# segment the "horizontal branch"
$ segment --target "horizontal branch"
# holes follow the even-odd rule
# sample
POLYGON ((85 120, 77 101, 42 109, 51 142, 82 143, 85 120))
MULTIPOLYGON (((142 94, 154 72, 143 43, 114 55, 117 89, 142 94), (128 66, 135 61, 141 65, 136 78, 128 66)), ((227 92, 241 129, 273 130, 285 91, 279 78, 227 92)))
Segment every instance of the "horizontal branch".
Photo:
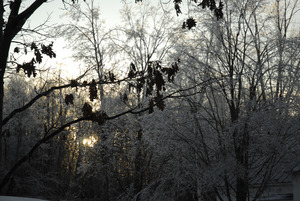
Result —
MULTIPOLYGON (((63 125, 56 130, 50 134, 41 139, 31 148, 29 152, 16 162, 15 164, 4 177, 1 182, 0 185, 0 192, 5 186, 7 184, 14 173, 20 166, 31 158, 31 157, 37 150, 40 146, 56 136, 61 133, 64 129, 69 127, 72 125, 82 121, 93 121, 88 117, 81 117, 77 119, 69 122, 63 125)), ((74 87, 73 85, 71 86, 71 83, 66 85, 53 87, 46 91, 38 95, 34 98, 28 103, 24 106, 20 108, 13 111, 9 116, 4 119, 4 124, 8 122, 14 115, 25 110, 29 107, 37 100, 42 97, 47 95, 53 91, 55 90, 69 87, 74 87)), ((137 110, 136 111, 137 107, 131 109, 110 117, 108 116, 104 119, 109 120, 111 120, 130 113, 133 114, 137 114, 142 113, 150 109, 150 107, 148 107, 141 109, 137 110)), ((162 98, 161 101, 162 101, 169 98, 177 98, 174 96, 177 92, 178 93, 190 90, 209 81, 211 80, 209 80, 201 83, 192 87, 187 88, 178 90, 162 98)), ((154 106, 160 103, 161 102, 157 102, 154 106)), ((84 85, 81 85, 77 87, 80 87, 84 85)))
POLYGON ((66 128, 72 125, 73 124, 86 120, 88 120, 84 117, 82 117, 72 121, 65 124, 49 135, 46 136, 37 142, 26 155, 25 155, 16 163, 15 164, 5 176, 2 180, 0 186, 0 192, 9 181, 12 176, 17 169, 32 156, 37 149, 44 143, 51 139, 57 135, 66 128))
POLYGON ((38 100, 43 97, 48 95, 52 92, 56 90, 66 88, 71 87, 71 84, 69 84, 65 85, 52 87, 48 90, 37 95, 26 104, 23 106, 12 111, 8 116, 3 119, 2 124, 3 125, 4 125, 18 113, 22 112, 27 109, 31 106, 38 100))
MULTIPOLYGON (((78 82, 78 85, 69 84, 58 86, 51 87, 51 88, 37 95, 33 98, 27 103, 23 106, 14 110, 8 115, 3 119, 2 124, 3 125, 7 124, 9 120, 11 120, 15 115, 24 111, 30 107, 38 100, 43 97, 48 95, 53 92, 53 91, 71 87, 86 87, 91 85, 91 83, 83 84, 79 84, 78 82)), ((127 80, 127 78, 125 78, 121 80, 117 80, 113 82, 105 82, 99 81, 95 83, 97 84, 114 84, 122 82, 127 80)))

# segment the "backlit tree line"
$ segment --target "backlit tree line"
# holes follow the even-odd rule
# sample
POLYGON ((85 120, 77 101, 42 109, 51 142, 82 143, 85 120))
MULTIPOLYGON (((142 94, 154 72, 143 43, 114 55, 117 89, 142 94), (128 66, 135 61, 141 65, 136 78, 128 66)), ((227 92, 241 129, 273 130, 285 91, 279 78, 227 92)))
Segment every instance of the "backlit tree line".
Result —
POLYGON ((94 0, 61 2, 66 12, 61 23, 54 27, 36 30, 31 32, 23 27, 30 15, 46 1, 35 1, 24 11, 21 0, 2 1, 1 40, 0 60, 2 87, 1 91, 0 182, 0 195, 7 195, 42 198, 52 200, 223 200, 255 201, 264 198, 270 191, 270 185, 275 183, 280 175, 290 174, 299 162, 300 106, 300 52, 298 12, 299 2, 295 0, 266 0, 180 1, 151 3, 145 0, 124 4, 121 13, 123 21, 121 25, 111 28, 106 27, 101 17, 101 9, 94 0), (59 52, 54 52, 52 40, 63 37, 73 52, 74 60, 82 62, 81 76, 71 80, 59 71, 43 66, 43 61, 46 57, 55 58, 59 52), (33 41, 34 37, 48 36, 38 41, 33 41), (27 55, 25 61, 21 61, 20 55, 27 55), (188 13, 188 18, 183 17, 181 13, 188 13))

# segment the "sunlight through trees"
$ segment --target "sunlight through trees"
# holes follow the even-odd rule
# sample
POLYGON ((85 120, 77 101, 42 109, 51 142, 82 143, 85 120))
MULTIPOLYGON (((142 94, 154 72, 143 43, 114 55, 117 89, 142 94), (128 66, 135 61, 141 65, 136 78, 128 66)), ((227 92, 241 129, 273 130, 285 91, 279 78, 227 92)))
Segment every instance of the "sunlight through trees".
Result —
POLYGON ((24 1, 23 0, 1 1, 0 68, 0 195, 35 197, 49 200, 158 201, 162 200, 175 201, 254 201, 284 199, 297 201, 300 155, 300 47, 299 0, 235 0, 169 1, 159 0, 154 2, 145 0, 119 2, 123 6, 120 11, 121 23, 116 25, 104 20, 97 0, 56 0, 61 4, 64 13, 54 25, 48 25, 48 21, 35 28, 26 25, 32 15, 43 6, 51 5, 45 0, 24 1), (64 48, 55 51, 55 45, 63 40, 66 47, 66 52, 70 52, 70 63, 62 59, 64 48))

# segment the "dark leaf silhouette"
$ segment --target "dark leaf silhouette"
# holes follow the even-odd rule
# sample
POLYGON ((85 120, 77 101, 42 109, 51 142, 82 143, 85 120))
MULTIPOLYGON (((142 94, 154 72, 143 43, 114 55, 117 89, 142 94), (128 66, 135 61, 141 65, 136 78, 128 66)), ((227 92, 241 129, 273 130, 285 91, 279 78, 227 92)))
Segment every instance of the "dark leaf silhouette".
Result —
MULTIPOLYGON (((178 62, 174 62, 169 68, 165 67, 162 67, 161 62, 159 61, 149 61, 147 65, 147 71, 140 71, 135 74, 139 76, 141 76, 130 82, 129 83, 129 90, 130 92, 132 88, 136 89, 137 93, 141 93, 144 89, 146 97, 148 97, 155 96, 152 98, 150 98, 149 107, 150 111, 148 112, 152 112, 153 108, 155 105, 161 110, 165 109, 165 104, 163 100, 163 97, 161 93, 162 91, 166 91, 166 79, 169 83, 170 82, 174 81, 175 76, 177 73, 179 69, 178 65, 179 61, 178 59, 178 62)), ((131 66, 131 71, 133 71, 132 67, 131 66)), ((122 96, 121 99, 123 100, 122 96)))
POLYGON ((33 42, 31 44, 31 50, 38 49, 36 44, 33 42))
POLYGON ((32 42, 30 48, 34 51, 35 59, 37 63, 41 63, 43 58, 42 54, 49 56, 51 58, 55 58, 56 56, 55 52, 53 50, 53 43, 52 43, 48 45, 41 44, 41 49, 39 49, 37 45, 35 44, 37 43, 32 42))
POLYGON ((14 50, 15 53, 19 53, 20 52, 19 47, 15 47, 14 50))
POLYGON ((196 26, 196 22, 194 18, 191 17, 187 19, 186 22, 183 23, 182 27, 183 29, 188 28, 189 30, 194 27, 196 26))
POLYGON ((80 84, 75 80, 71 80, 70 83, 71 81, 70 85, 71 83, 71 87, 76 87, 80 84))
POLYGON ((181 10, 180 5, 182 2, 182 0, 175 0, 173 1, 174 5, 174 6, 177 16, 182 13, 181 10))
POLYGON ((83 116, 89 120, 94 121, 92 122, 97 122, 99 125, 103 125, 105 122, 108 116, 107 115, 104 111, 100 110, 101 111, 94 112, 92 111, 92 107, 87 103, 85 103, 82 109, 83 113, 83 116))
POLYGON ((56 56, 55 52, 53 50, 53 42, 47 46, 43 44, 41 46, 42 49, 41 50, 42 54, 44 54, 50 57, 51 58, 55 58, 56 56))
POLYGON ((176 74, 178 71, 179 70, 177 62, 174 62, 171 67, 172 68, 162 68, 162 72, 166 73, 168 77, 168 81, 171 82, 173 82, 176 74))
POLYGON ((36 70, 36 66, 34 64, 36 63, 34 59, 33 59, 29 62, 25 62, 22 64, 18 64, 16 69, 17 73, 21 70, 19 69, 23 69, 26 75, 27 75, 29 78, 32 74, 34 78, 37 75, 36 70))
POLYGON ((223 9, 224 5, 222 1, 220 1, 218 8, 215 9, 215 16, 217 17, 217 21, 218 20, 223 18, 223 9))
POLYGON ((69 94, 65 96, 65 102, 67 105, 72 104, 73 104, 74 98, 75 97, 71 94, 69 94))
POLYGON ((90 101, 94 101, 93 100, 98 98, 97 95, 97 89, 95 80, 93 79, 89 88, 89 95, 90 101))
POLYGON ((135 74, 133 70, 131 69, 128 74, 128 77, 131 79, 135 77, 135 74))
POLYGON ((212 11, 214 11, 214 15, 217 17, 217 21, 218 20, 223 18, 223 6, 224 6, 222 1, 220 0, 218 7, 217 6, 216 2, 214 1, 216 0, 204 0, 198 5, 201 6, 203 9, 208 8, 212 11))
POLYGON ((86 102, 83 106, 82 110, 83 114, 83 116, 87 118, 87 117, 91 117, 93 113, 92 111, 92 107, 87 103, 86 102))
POLYGON ((165 82, 161 73, 161 72, 156 70, 155 73, 154 72, 156 86, 158 91, 161 91, 162 87, 165 83, 165 82))
POLYGON ((177 16, 182 13, 180 7, 180 5, 179 4, 175 4, 175 8, 177 16))
POLYGON ((99 125, 103 125, 106 121, 107 115, 105 112, 101 110, 101 111, 96 112, 92 114, 91 120, 98 123, 99 125))
POLYGON ((114 82, 115 81, 115 77, 113 73, 109 72, 109 78, 111 82, 114 82))
POLYGON ((42 62, 42 58, 43 58, 41 53, 39 49, 35 43, 33 41, 31 44, 31 50, 35 51, 34 52, 36 62, 41 63, 42 62))

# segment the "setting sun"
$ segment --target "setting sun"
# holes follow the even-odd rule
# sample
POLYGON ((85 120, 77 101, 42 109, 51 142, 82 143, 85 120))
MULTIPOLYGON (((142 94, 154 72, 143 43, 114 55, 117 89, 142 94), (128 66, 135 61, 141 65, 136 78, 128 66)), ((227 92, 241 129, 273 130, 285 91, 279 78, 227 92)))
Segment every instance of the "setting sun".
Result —
POLYGON ((97 141, 95 137, 94 136, 90 136, 90 137, 83 139, 83 145, 89 147, 94 147, 94 145, 95 145, 97 141))

